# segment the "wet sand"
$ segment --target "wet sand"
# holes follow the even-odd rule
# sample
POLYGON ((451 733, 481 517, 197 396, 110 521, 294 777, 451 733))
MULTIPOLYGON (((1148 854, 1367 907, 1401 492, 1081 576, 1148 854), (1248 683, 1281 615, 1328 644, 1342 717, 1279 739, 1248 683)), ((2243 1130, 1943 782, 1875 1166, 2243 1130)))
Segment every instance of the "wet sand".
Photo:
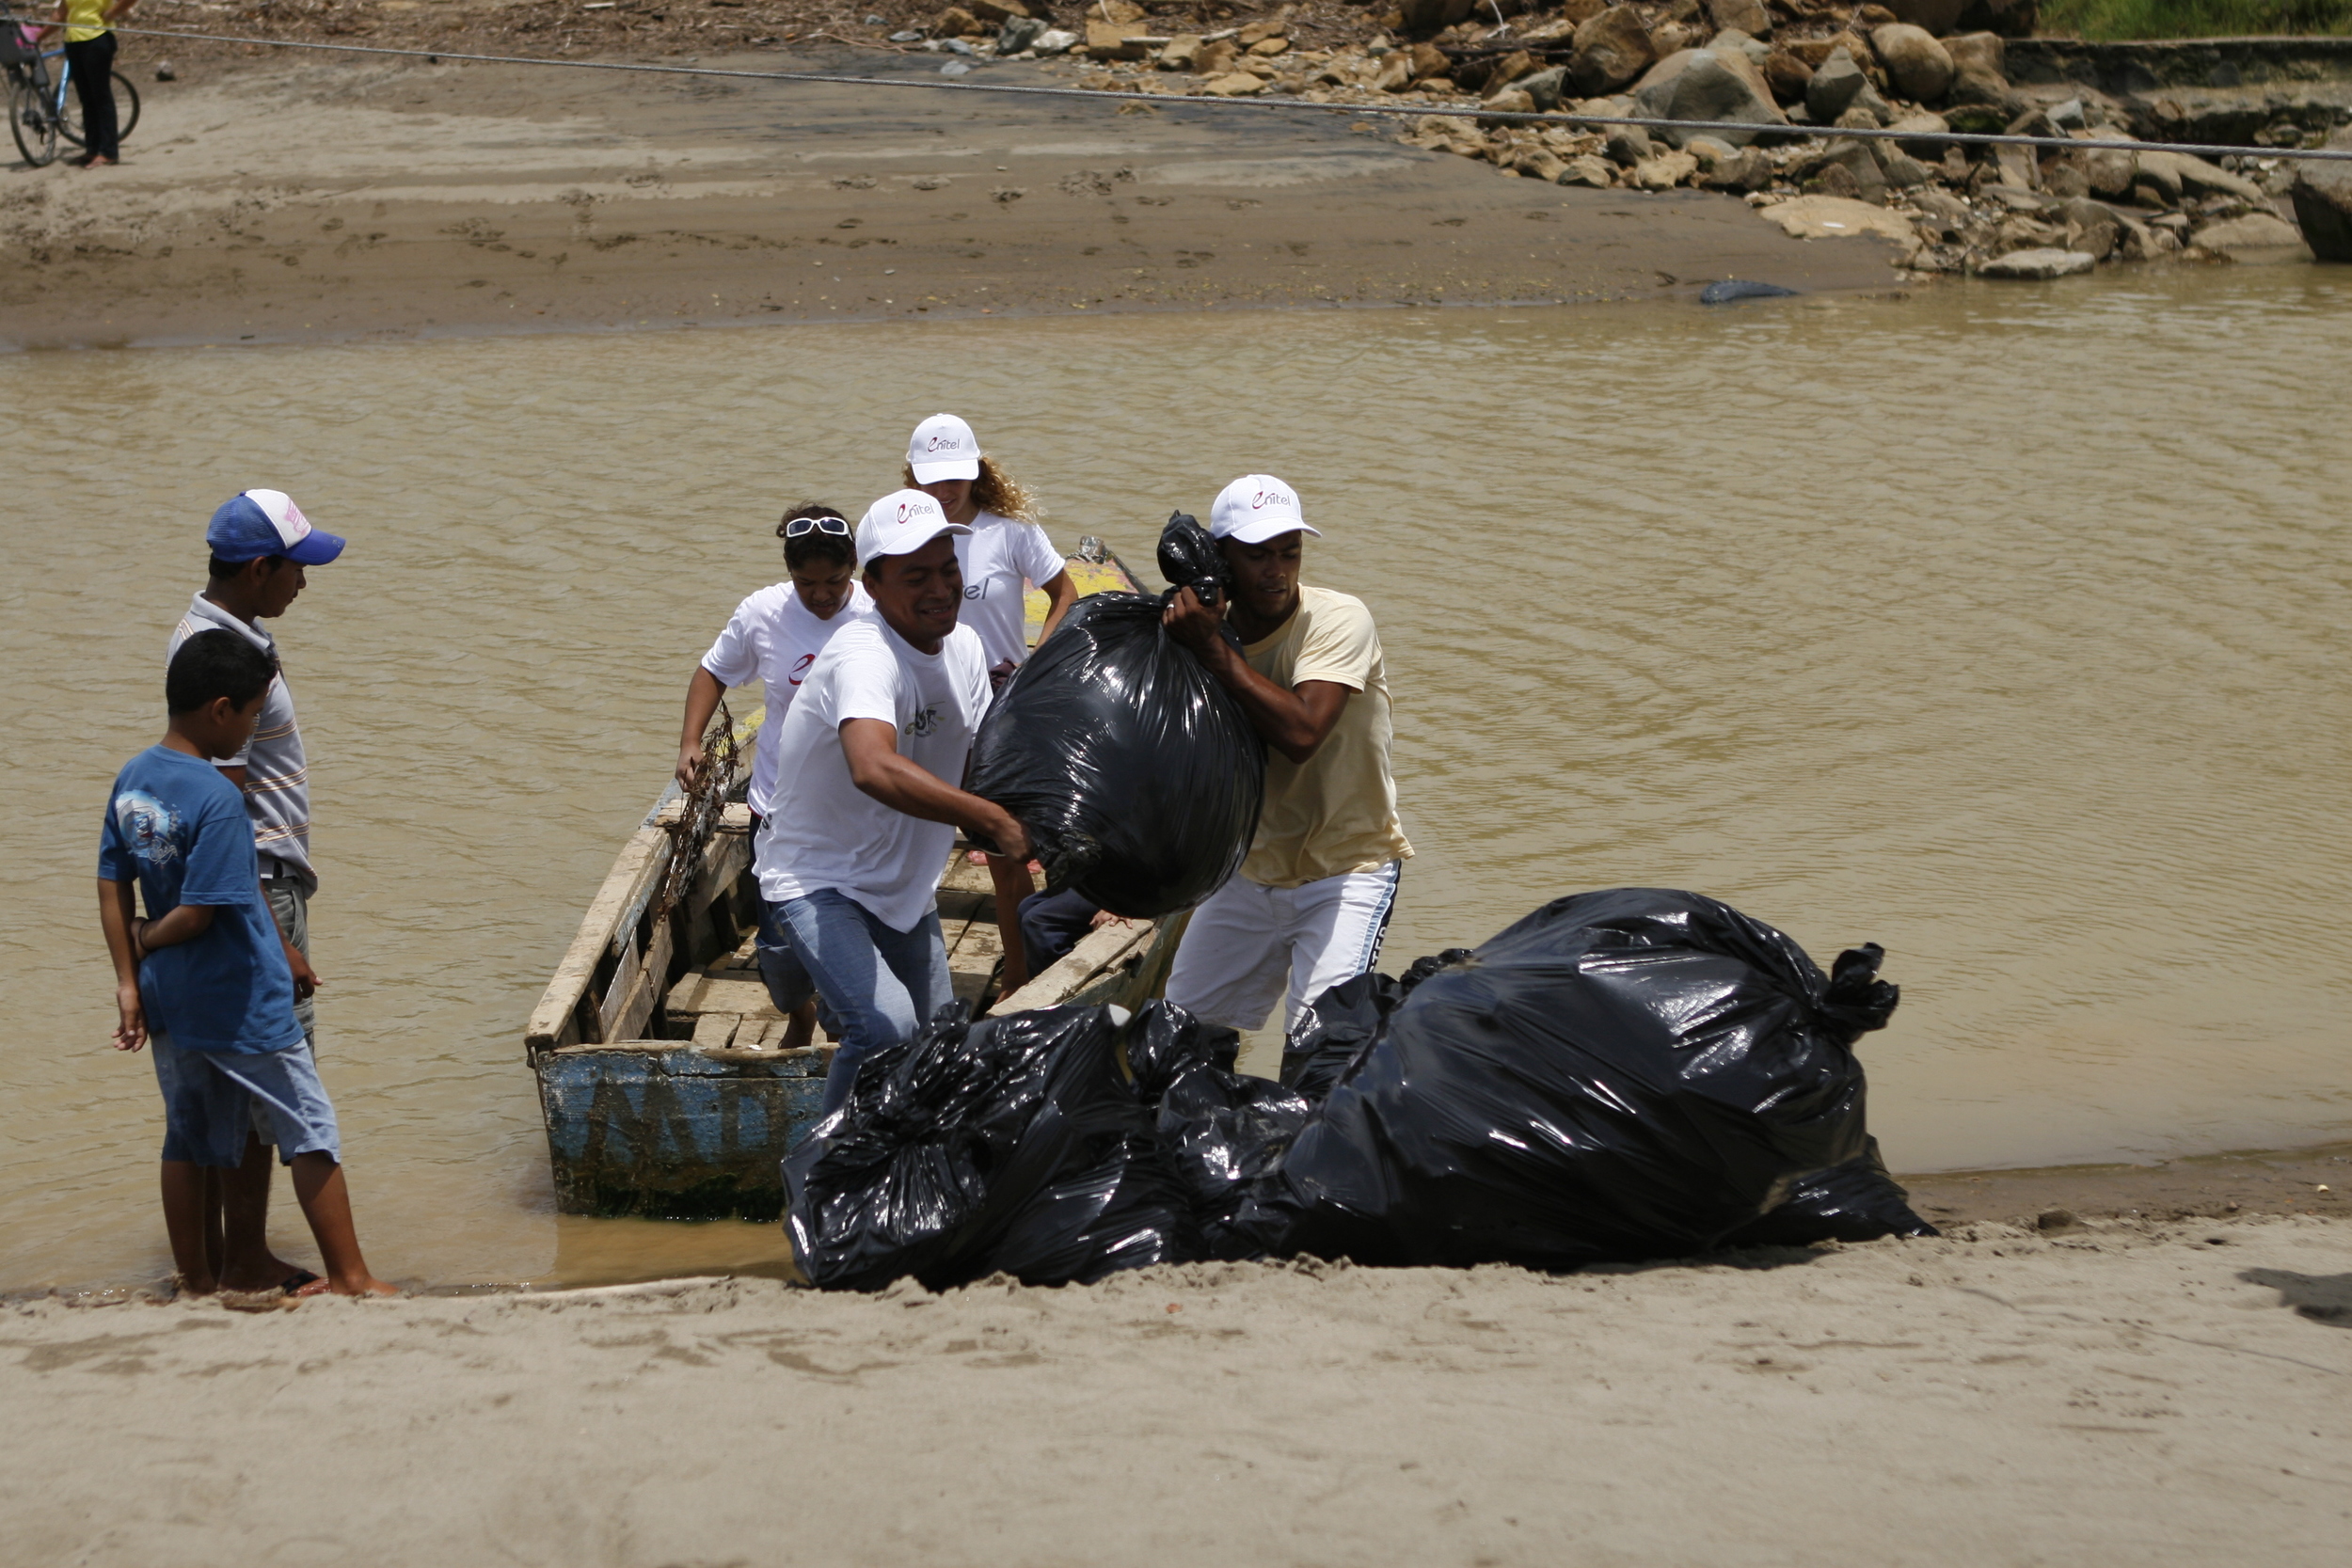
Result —
POLYGON ((21 1412, 0 1443, 0 1493, 14 1560, 110 1563, 1792 1563, 2331 1564, 2340 1561, 2352 1471, 2352 1224, 2312 1217, 2175 1225, 2119 1221, 2054 1239, 1984 1224, 1960 1237, 1565 1275, 1227 1265, 1149 1271, 1058 1291, 985 1284, 934 1297, 907 1283, 877 1297, 829 1297, 754 1279, 563 1295, 335 1302, 248 1316, 208 1303, 85 1310, 42 1301, 0 1315, 0 1398, 21 1412))
MULTIPOLYGON (((1556 187, 1393 141, 1402 121, 1316 112, 1279 114, 1108 95, 1055 101, 446 63, 271 57, 244 64, 204 60, 170 85, 141 78, 145 110, 119 168, 0 170, 0 344, 37 346, 257 341, 750 322, 947 318, 1013 313, 1579 301, 1692 294, 1708 281, 1739 276, 1815 293, 1893 287, 1892 247, 1878 240, 1794 241, 1730 197, 1686 191, 1649 195, 1556 187)), ((701 58, 745 68, 935 73, 936 62, 820 48, 701 58)), ((989 79, 1068 87, 1069 76, 1008 63, 989 79)))

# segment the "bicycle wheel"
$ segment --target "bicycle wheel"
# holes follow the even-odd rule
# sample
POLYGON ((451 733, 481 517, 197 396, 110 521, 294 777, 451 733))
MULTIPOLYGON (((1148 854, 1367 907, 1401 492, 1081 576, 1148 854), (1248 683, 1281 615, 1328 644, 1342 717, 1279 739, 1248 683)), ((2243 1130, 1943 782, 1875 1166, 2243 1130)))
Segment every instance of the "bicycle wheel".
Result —
POLYGON ((47 112, 40 93, 31 83, 20 82, 11 90, 9 101, 10 126, 15 142, 27 164, 37 167, 53 163, 57 154, 58 126, 47 112))
MULTIPOLYGON (((119 73, 112 73, 110 84, 116 107, 118 143, 127 136, 138 115, 139 102, 135 88, 119 73)), ((79 88, 70 84, 62 106, 60 134, 75 147, 87 147, 79 88)))

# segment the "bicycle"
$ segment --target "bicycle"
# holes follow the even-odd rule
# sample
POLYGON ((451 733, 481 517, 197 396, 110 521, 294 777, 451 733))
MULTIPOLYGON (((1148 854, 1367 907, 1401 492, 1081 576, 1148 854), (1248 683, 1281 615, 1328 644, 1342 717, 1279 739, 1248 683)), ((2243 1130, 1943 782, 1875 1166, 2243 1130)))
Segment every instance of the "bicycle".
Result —
MULTIPOLYGON (((86 146, 79 96, 72 88, 71 62, 61 63, 53 87, 46 62, 63 57, 63 46, 44 52, 39 48, 35 25, 13 17, 0 16, 0 66, 9 85, 8 109, 11 133, 21 153, 31 167, 44 166, 56 159, 60 137, 77 147, 86 146)), ((140 114, 140 100, 135 86, 119 71, 112 71, 110 83, 117 108, 117 141, 128 138, 140 114)))

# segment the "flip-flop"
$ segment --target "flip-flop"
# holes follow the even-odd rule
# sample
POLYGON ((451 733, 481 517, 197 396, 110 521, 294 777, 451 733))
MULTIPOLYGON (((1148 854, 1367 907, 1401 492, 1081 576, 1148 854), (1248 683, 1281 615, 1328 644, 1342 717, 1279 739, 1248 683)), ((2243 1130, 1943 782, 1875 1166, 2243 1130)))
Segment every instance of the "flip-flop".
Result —
POLYGON ((306 1288, 320 1282, 322 1276, 309 1270, 298 1268, 294 1274, 280 1283, 278 1289, 290 1297, 304 1293, 306 1288))

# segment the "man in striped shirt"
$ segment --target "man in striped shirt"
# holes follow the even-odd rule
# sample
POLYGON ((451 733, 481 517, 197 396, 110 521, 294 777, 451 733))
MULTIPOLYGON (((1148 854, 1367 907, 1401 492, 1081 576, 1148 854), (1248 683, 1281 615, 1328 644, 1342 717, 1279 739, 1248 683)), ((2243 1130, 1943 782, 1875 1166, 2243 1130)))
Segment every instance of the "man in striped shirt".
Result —
MULTIPOLYGON (((281 667, 268 688, 247 749, 216 766, 243 793, 255 833, 263 894, 293 952, 297 1020, 315 1050, 314 991, 320 981, 309 963, 308 903, 317 885, 309 847, 310 816, 306 757, 291 690, 281 667)), ((278 664, 278 648, 262 622, 281 616, 306 585, 306 567, 334 561, 345 541, 314 529, 284 492, 255 488, 218 507, 208 527, 209 578, 173 630, 166 663, 187 638, 204 630, 227 629, 246 639, 278 664)), ((227 1290, 255 1290, 279 1286, 303 1273, 268 1253, 265 1229, 270 1183, 270 1147, 258 1132, 248 1142, 245 1165, 227 1175, 219 1201, 225 1232, 215 1274, 227 1290)))

